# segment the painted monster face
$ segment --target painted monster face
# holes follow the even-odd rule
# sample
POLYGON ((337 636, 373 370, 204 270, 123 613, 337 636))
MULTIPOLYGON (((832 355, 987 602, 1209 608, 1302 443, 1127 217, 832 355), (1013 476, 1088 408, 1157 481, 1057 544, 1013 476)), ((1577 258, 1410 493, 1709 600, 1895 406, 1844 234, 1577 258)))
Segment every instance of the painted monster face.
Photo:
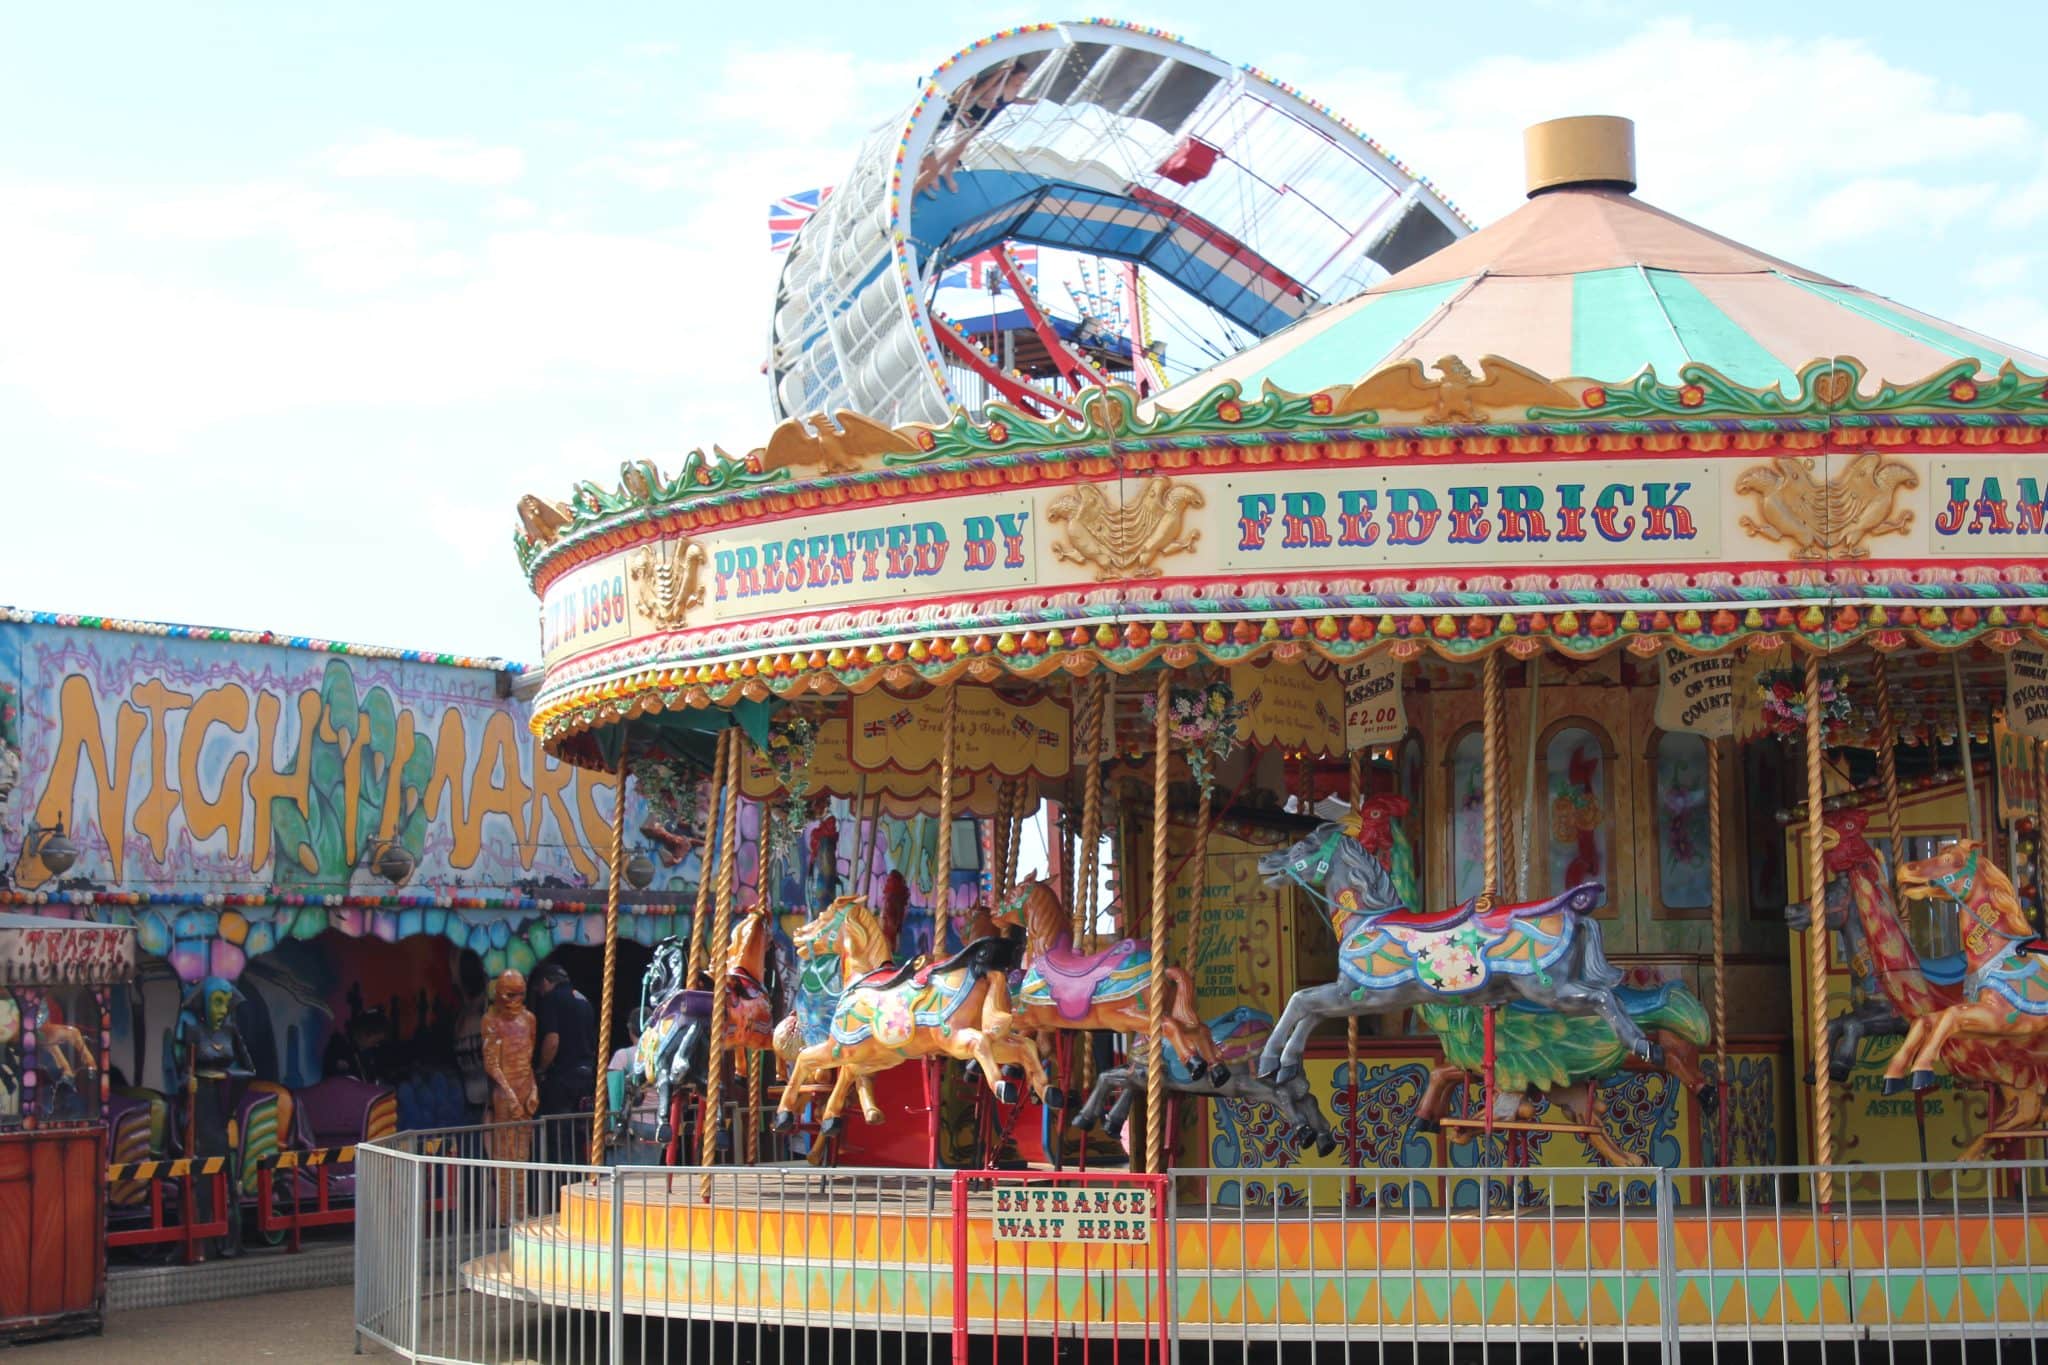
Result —
POLYGON ((224 990, 215 990, 208 993, 206 1000, 207 1019, 210 1027, 217 1029, 224 1026, 232 1009, 232 993, 224 990))

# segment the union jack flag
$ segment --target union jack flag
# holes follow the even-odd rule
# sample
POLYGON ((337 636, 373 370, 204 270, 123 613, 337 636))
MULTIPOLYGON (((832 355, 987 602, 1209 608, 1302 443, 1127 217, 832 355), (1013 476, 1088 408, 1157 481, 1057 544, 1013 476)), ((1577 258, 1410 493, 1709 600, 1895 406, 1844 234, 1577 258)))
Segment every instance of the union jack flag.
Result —
MULTIPOLYGON (((941 276, 938 287, 948 289, 967 289, 979 292, 1008 292, 1008 286, 991 250, 976 255, 954 265, 941 276)), ((1026 282, 1035 284, 1037 280, 1039 253, 1037 246, 1019 243, 1007 249, 1021 276, 1026 282)))
POLYGON ((820 208, 831 193, 832 186, 798 192, 784 196, 770 205, 768 212, 768 222, 771 252, 780 252, 787 249, 807 220, 820 208))

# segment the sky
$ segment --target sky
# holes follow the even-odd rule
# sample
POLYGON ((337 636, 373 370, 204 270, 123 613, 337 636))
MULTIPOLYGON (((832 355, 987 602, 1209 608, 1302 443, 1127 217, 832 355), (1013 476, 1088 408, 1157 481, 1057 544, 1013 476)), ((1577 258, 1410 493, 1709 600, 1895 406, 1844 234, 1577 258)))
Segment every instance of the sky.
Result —
MULTIPOLYGON (((693 446, 751 449, 770 426, 762 362, 777 259, 766 250, 765 206, 780 194, 842 179, 864 132, 905 110, 933 66, 994 29, 1066 15, 1005 5, 823 5, 272 3, 52 5, 0 0, 0 466, 10 514, 0 538, 0 602, 29 608, 225 626, 522 659, 538 657, 536 610, 510 548, 519 494, 562 497, 579 478, 611 484, 629 458, 670 466, 693 446)), ((1624 113, 1638 123, 1640 196, 1724 234, 2032 350, 2048 349, 2048 97, 2038 64, 2048 24, 2038 4, 1722 4, 1700 9, 1577 2, 1371 6, 1206 1, 1123 11, 1317 96, 1429 176, 1482 224, 1520 202, 1521 127, 1563 113, 1624 113)))

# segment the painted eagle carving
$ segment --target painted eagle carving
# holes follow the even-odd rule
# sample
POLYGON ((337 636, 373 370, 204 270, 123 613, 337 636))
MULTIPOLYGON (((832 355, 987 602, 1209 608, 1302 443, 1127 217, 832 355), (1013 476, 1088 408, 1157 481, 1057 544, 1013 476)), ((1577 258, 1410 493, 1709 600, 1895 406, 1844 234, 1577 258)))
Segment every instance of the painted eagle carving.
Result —
POLYGON ((1908 530, 1914 517, 1911 509, 1893 510, 1900 491, 1918 487, 1918 476, 1909 466, 1868 450, 1852 459, 1839 475, 1824 479, 1817 474, 1816 461, 1810 457, 1779 457, 1746 470, 1735 480, 1734 491, 1755 499, 1756 516, 1743 515, 1738 523, 1746 533, 1770 541, 1791 543, 1793 558, 1813 561, 1833 554, 1845 559, 1865 559, 1872 553, 1866 542, 1873 537, 1908 530))
POLYGON ((821 466, 826 475, 857 471, 867 457, 888 453, 913 453, 918 449, 911 438, 872 419, 842 409, 831 420, 821 413, 785 420, 774 429, 765 446, 751 451, 745 459, 750 470, 757 473, 798 466, 821 466))
POLYGON ((1429 422, 1480 422, 1499 415, 1524 416, 1531 407, 1580 408, 1583 402, 1571 392, 1531 370, 1492 354, 1480 359, 1482 375, 1476 375, 1458 356, 1443 356, 1434 365, 1441 379, 1427 379, 1421 361, 1412 359, 1393 365, 1359 382, 1338 398, 1332 410, 1338 414, 1366 411, 1417 415, 1429 422))
POLYGON ((546 501, 534 494, 527 494, 518 499, 517 510, 528 542, 535 547, 550 545, 573 521, 573 513, 566 504, 546 501))
POLYGON ((1048 522, 1065 527, 1065 539, 1050 542, 1051 553, 1059 560, 1093 567, 1097 580, 1158 577, 1162 573, 1158 560, 1193 548, 1199 538, 1199 528, 1182 531, 1187 512, 1204 505, 1203 495, 1193 487, 1177 484, 1167 475, 1144 479, 1135 494, 1120 503, 1112 501, 1103 484, 1089 483, 1076 486, 1053 501, 1044 512, 1048 522))

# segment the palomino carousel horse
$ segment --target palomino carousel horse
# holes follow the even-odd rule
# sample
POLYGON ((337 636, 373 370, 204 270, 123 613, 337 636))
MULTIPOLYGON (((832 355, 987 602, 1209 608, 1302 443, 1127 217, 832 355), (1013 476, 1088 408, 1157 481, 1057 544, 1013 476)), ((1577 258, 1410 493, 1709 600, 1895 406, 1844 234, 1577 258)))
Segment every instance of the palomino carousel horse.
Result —
POLYGON ((1433 1004, 1488 1005, 1520 1000, 1564 1013, 1601 1015, 1631 1054, 1654 1066, 1661 1059, 1657 1048, 1629 1016, 1615 990, 1622 978, 1606 958, 1599 926, 1589 915, 1604 897, 1604 887, 1590 881, 1548 900, 1516 905, 1489 905, 1477 897, 1462 907, 1420 915, 1405 906, 1390 869, 1359 840, 1362 822, 1355 814, 1342 823, 1327 823, 1288 849, 1262 858, 1259 867, 1269 884, 1294 883, 1307 889, 1323 904, 1337 940, 1340 981, 1299 990, 1290 999, 1259 1060, 1260 1075, 1286 1082, 1298 1076, 1307 1039, 1319 1022, 1433 1004))
MULTIPOLYGON (((1139 1036, 1149 1032, 1147 1002, 1153 966, 1149 944, 1129 938, 1092 954, 1073 948, 1071 919, 1053 886, 1041 878, 1013 886, 992 914, 996 926, 1024 928, 1023 980, 1013 999, 1018 1027, 1041 1036, 1056 1030, 1107 1031, 1139 1036)), ((1230 1073, 1209 1031, 1194 1011, 1195 994, 1189 975, 1180 967, 1162 967, 1167 981, 1167 1016, 1161 1030, 1173 1050, 1187 1062, 1191 1077, 1225 1085, 1230 1073)))
MULTIPOLYGON (((1312 1141, 1324 1156, 1335 1150, 1336 1138, 1304 1079, 1282 1088, 1257 1079, 1250 1064, 1271 1028, 1271 1016, 1241 1005, 1209 1021, 1206 1032, 1228 1062, 1234 1055, 1241 1058, 1240 1065, 1208 1068, 1198 1077, 1186 1059, 1169 1046, 1166 1051, 1166 1089, 1175 1093, 1269 1105, 1292 1124, 1294 1140, 1304 1147, 1312 1141)), ((1148 1081, 1149 1043, 1143 1032, 1132 1035, 1125 1065, 1100 1071, 1087 1099, 1073 1119, 1074 1126, 1088 1132, 1105 1120, 1112 1133, 1124 1125, 1135 1096, 1144 1092, 1148 1081)))
MULTIPOLYGON (((1849 1011, 1828 1020, 1829 1075, 1836 1082, 1848 1081, 1863 1039, 1902 1036, 1908 1031, 1908 1019, 1960 1002, 1963 960, 1953 956, 1921 962, 1890 904, 1883 858, 1864 838, 1869 814, 1861 809, 1830 812, 1823 818, 1822 839, 1825 873, 1824 924, 1839 936, 1849 967, 1852 999, 1849 1011)), ((1811 906, 1801 903, 1786 907, 1787 928, 1804 933, 1811 923, 1811 906)))
MULTIPOLYGON (((1984 856, 1984 844, 1965 838, 1929 858, 1903 864, 1898 871, 1901 895, 1910 899, 1946 898, 1958 904, 1965 929, 1963 944, 1967 971, 1958 1003, 1912 1017, 1905 1040, 1885 1070, 1884 1092, 1930 1088, 1942 1063, 1957 1077, 1990 1081, 1999 1087, 2003 1101, 1997 1121, 2000 1131, 2027 1129, 2040 1125, 2048 1088, 2048 944, 2035 935, 2005 874, 1984 856)), ((1990 1142, 1988 1134, 1964 1152, 1962 1160, 1974 1159, 1990 1142)))
MULTIPOLYGON (((1620 1070, 1664 1070, 1690 1089, 1703 1104, 1712 1104, 1715 1093, 1699 1066, 1699 1048, 1711 1035, 1702 1003, 1679 983, 1667 982, 1646 991, 1617 986, 1615 994, 1629 1014, 1663 1051, 1662 1066, 1653 1067, 1631 1055, 1614 1031, 1599 1015, 1568 1015, 1523 1001, 1511 1002, 1496 1015, 1494 1075, 1499 1120, 1534 1119, 1539 1097, 1546 1098, 1573 1123, 1591 1128, 1582 1140, 1611 1166, 1641 1166, 1645 1159, 1616 1145, 1601 1128, 1602 1105, 1598 1083, 1620 1070)), ((1422 1004, 1416 1014, 1444 1046, 1445 1064, 1435 1068, 1417 1110, 1418 1130, 1435 1131, 1446 1112, 1455 1085, 1484 1082, 1485 1058, 1483 1010, 1466 1005, 1422 1004)), ((1470 1141, 1470 1129, 1458 1129, 1452 1141, 1470 1141)))
MULTIPOLYGON (((687 947, 671 936, 659 944, 643 981, 640 1014, 643 1029, 635 1053, 633 1081, 638 1086, 654 1085, 659 1122, 657 1140, 666 1145, 673 1137, 671 1101, 678 1090, 703 1090, 713 992, 686 983, 687 947)), ((728 1023, 725 1047, 735 1054, 776 1048, 778 1005, 774 989, 778 974, 768 970, 773 960, 771 917, 764 907, 747 908, 732 930, 728 960, 728 1023)))
MULTIPOLYGON (((804 1049, 796 1058, 773 1123, 779 1132, 793 1127, 806 1085, 821 1071, 836 1070, 838 1076, 821 1112, 820 1132, 837 1133, 849 1091, 873 1075, 912 1059, 940 1055, 976 1062, 993 1093, 1005 1100, 1015 1093, 1002 1068, 1020 1065, 1049 1106, 1061 1103, 1040 1065, 1034 1044, 1011 1028, 1007 1014, 988 1008, 992 978, 1008 973, 1017 951, 1009 937, 991 933, 972 939, 962 950, 943 962, 897 968, 890 963, 880 924, 860 896, 842 896, 794 935, 799 952, 837 951, 845 979, 826 1041, 804 1049)), ((870 1124, 882 1124, 885 1116, 865 1086, 860 1090, 864 1115, 870 1124)))

